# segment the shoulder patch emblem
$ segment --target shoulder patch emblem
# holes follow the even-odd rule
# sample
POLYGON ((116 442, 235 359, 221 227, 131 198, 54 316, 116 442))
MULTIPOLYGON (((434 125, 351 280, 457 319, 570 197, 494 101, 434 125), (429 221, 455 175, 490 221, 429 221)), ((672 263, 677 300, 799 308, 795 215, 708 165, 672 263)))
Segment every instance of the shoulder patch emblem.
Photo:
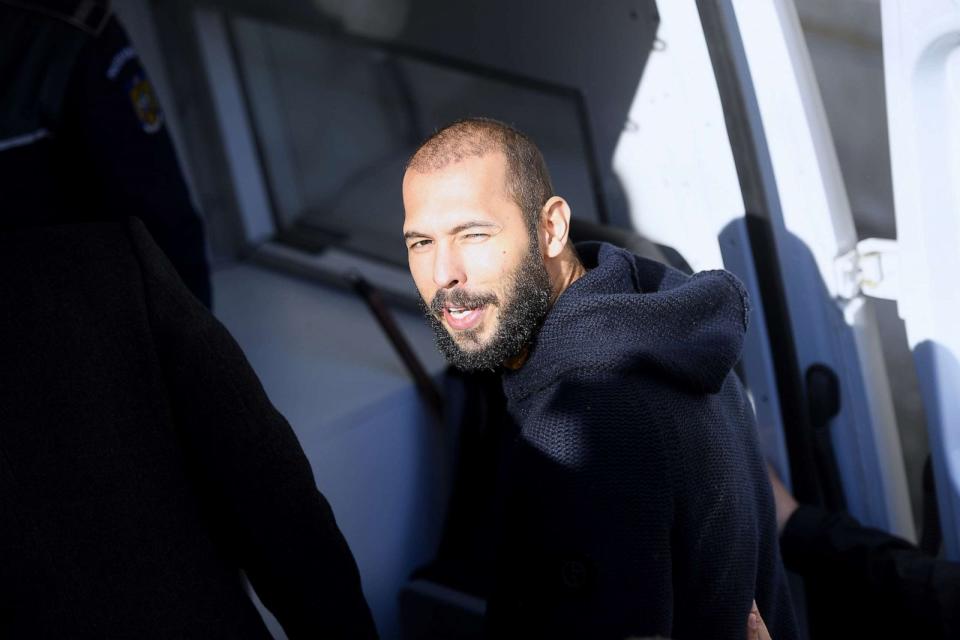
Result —
POLYGON ((115 80, 125 65, 130 61, 138 57, 132 47, 126 46, 116 53, 112 59, 106 73, 107 78, 111 80, 115 80))
POLYGON ((135 113, 141 124, 144 132, 151 134, 159 131, 163 124, 163 113, 153 87, 143 72, 138 72, 133 76, 128 85, 128 94, 135 113))

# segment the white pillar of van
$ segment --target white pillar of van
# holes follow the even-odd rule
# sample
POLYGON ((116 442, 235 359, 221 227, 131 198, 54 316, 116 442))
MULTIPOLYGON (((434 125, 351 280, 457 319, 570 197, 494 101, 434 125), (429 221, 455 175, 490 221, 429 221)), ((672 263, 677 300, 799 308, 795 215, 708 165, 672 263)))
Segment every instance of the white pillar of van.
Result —
POLYGON ((836 260, 856 248, 857 239, 850 207, 803 33, 792 0, 732 0, 775 180, 780 209, 770 215, 798 359, 802 372, 818 362, 829 366, 839 377, 841 405, 829 428, 848 509, 860 521, 914 541, 915 536, 901 448, 876 320, 859 290, 850 292, 837 275, 836 260))
POLYGON ((751 298, 750 325, 745 340, 742 360, 744 377, 756 415, 762 453, 789 485, 790 473, 774 369, 760 291, 745 224, 745 208, 733 155, 725 127, 723 109, 695 0, 671 0, 659 3, 660 24, 655 45, 630 108, 628 122, 614 151, 613 168, 623 187, 636 231, 653 241, 676 249, 695 270, 726 268, 741 278, 751 298))
POLYGON ((960 3, 956 0, 883 0, 882 12, 885 77, 895 210, 900 261, 899 314, 904 320, 922 392, 946 558, 960 561, 960 285, 956 282, 960 267, 960 41, 960 3))

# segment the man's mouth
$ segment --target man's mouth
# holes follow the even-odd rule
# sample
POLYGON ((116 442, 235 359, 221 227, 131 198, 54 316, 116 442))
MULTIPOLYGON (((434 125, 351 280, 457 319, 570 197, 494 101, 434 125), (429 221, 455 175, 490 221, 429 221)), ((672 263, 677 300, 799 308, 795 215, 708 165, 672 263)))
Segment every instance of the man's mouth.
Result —
POLYGON ((479 307, 465 307, 447 306, 443 308, 443 316, 448 326, 455 330, 462 330, 471 329, 477 326, 482 319, 486 306, 485 304, 479 307))

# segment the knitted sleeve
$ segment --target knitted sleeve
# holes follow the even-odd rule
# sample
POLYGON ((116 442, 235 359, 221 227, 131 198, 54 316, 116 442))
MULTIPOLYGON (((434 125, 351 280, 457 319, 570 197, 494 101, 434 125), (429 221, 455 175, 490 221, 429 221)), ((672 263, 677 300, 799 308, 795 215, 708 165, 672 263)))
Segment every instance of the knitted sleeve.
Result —
POLYGON ((674 406, 671 414, 678 417, 671 429, 676 466, 673 470, 677 511, 674 532, 675 638, 744 638, 747 617, 754 598, 775 638, 796 638, 796 628, 777 546, 772 500, 757 442, 753 416, 732 374, 718 394, 666 394, 674 406))

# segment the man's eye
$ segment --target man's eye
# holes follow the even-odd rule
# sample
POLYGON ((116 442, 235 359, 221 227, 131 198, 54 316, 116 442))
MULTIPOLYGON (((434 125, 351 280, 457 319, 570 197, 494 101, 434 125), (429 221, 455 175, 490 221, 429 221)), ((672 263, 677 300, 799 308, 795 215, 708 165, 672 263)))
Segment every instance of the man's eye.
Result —
POLYGON ((409 249, 411 250, 423 248, 429 245, 432 242, 428 239, 422 239, 414 242, 409 245, 409 249))
POLYGON ((480 240, 489 237, 489 234, 481 233, 471 233, 466 235, 465 233, 464 238, 468 240, 480 240))

